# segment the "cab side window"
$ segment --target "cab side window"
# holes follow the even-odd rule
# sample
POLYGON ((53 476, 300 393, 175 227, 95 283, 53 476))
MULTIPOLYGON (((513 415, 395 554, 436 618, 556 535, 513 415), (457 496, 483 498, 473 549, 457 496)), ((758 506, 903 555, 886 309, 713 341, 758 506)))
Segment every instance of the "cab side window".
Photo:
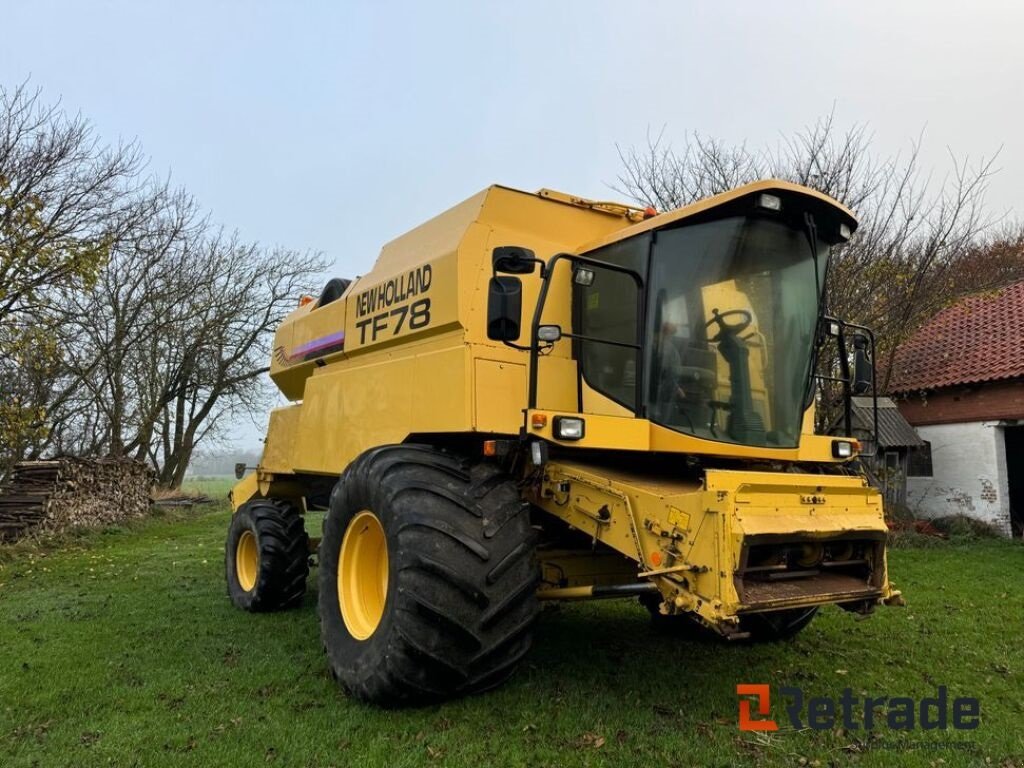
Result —
MULTIPOLYGON (((580 340, 577 345, 577 356, 584 379, 590 387, 632 410, 637 412, 636 389, 639 360, 635 349, 603 343, 598 340, 630 344, 636 343, 638 328, 638 290, 632 276, 604 269, 595 269, 593 283, 589 286, 575 285, 574 305, 577 333, 595 340, 580 340)), ((650 237, 641 235, 590 253, 593 258, 630 268, 645 276, 650 237)))

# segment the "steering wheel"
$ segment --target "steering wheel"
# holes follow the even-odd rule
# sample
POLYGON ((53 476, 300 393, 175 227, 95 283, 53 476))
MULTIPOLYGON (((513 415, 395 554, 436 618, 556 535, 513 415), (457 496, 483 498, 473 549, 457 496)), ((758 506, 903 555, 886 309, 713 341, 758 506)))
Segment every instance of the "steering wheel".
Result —
POLYGON ((738 335, 751 325, 753 318, 752 312, 742 309, 733 309, 720 313, 718 309, 712 309, 713 318, 704 325, 707 329, 713 324, 717 323, 720 329, 719 333, 713 338, 708 341, 717 342, 723 334, 738 335), (725 322, 728 317, 739 317, 740 319, 734 323, 725 322))

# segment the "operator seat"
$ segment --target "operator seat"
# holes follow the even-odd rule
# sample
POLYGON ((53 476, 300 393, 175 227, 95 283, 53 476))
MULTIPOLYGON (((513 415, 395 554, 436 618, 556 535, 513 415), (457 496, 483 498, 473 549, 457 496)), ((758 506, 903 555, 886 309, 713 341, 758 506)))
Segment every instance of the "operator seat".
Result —
POLYGON ((691 341, 683 346, 681 353, 682 368, 679 382, 686 393, 678 405, 688 423, 694 428, 706 429, 710 423, 713 415, 710 404, 715 398, 715 392, 718 381, 716 352, 707 349, 707 345, 691 341))
POLYGON ((340 298, 351 283, 352 281, 348 279, 338 278, 333 278, 328 281, 319 298, 317 304, 317 308, 322 307, 340 298))

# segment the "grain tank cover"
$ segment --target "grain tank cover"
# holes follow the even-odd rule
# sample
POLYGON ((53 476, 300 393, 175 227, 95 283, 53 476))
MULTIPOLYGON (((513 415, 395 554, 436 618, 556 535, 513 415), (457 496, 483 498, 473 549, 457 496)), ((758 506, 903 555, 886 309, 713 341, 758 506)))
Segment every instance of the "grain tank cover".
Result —
POLYGON ((276 333, 270 374, 276 385, 291 400, 302 399, 306 381, 316 370, 329 364, 447 333, 461 333, 467 342, 476 339, 475 322, 491 271, 490 250, 499 245, 527 245, 542 259, 634 224, 640 218, 633 207, 593 202, 544 189, 535 194, 493 185, 384 245, 372 271, 349 284, 342 297, 324 306, 314 301, 298 308, 284 321, 276 333))

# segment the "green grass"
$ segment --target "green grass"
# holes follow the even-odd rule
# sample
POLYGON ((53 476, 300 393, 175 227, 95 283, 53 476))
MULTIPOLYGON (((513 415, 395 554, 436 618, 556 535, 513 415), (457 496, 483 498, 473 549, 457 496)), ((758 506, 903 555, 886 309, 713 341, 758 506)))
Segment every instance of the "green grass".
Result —
POLYGON ((906 609, 882 609, 868 621, 828 608, 795 642, 754 647, 690 643, 656 634, 634 601, 554 606, 541 614, 534 650, 508 685, 484 695, 419 710, 381 711, 349 701, 329 678, 319 645, 314 579, 302 609, 258 617, 232 609, 223 588, 222 543, 229 512, 220 506, 180 513, 107 532, 7 552, 0 564, 0 766, 118 765, 457 766, 926 765, 1022 765, 1024 759, 1024 545, 994 542, 891 552, 891 574, 910 602, 906 609), (811 695, 834 695, 849 685, 856 694, 925 696, 944 683, 953 695, 973 695, 981 699, 983 723, 972 732, 780 732, 766 738, 737 731, 735 685, 742 682, 800 685, 811 695))

